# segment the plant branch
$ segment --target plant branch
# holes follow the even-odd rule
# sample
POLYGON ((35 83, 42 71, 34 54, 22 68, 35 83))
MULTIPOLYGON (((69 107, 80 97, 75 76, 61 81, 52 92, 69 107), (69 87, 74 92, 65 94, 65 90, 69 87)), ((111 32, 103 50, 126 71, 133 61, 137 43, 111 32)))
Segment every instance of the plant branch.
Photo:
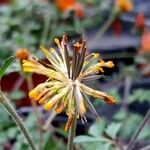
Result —
POLYGON ((146 123, 150 117, 150 109, 149 109, 146 114, 143 120, 133 135, 128 145, 126 150, 132 150, 133 146, 134 143, 136 139, 144 127, 146 123))
POLYGON ((127 108, 128 110, 127 105, 127 100, 129 96, 131 88, 132 83, 132 79, 130 77, 126 76, 125 79, 124 83, 125 81, 124 86, 124 91, 123 98, 121 102, 121 103, 123 110, 127 112, 127 108))
POLYGON ((45 131, 48 130, 49 127, 51 123, 55 117, 56 116, 56 112, 53 110, 52 110, 44 125, 43 128, 45 131))
POLYGON ((74 115, 73 122, 72 126, 69 131, 69 136, 68 141, 67 150, 73 150, 73 142, 75 134, 76 128, 77 119, 76 115, 74 115))
POLYGON ((36 150, 36 148, 32 140, 32 138, 31 138, 29 133, 27 129, 19 116, 10 104, 6 97, 4 96, 1 90, 0 89, 0 94, 1 98, 0 99, 0 103, 6 110, 13 119, 18 126, 19 126, 21 130, 28 142, 32 149, 32 150, 36 150))
POLYGON ((139 150, 150 150, 150 145, 148 145, 144 147, 139 150))
POLYGON ((108 19, 97 32, 94 38, 93 37, 93 41, 94 43, 98 42, 99 38, 104 34, 113 22, 115 20, 116 16, 115 14, 117 14, 113 11, 108 18, 108 19))
MULTIPOLYGON (((41 114, 39 110, 38 109, 36 102, 32 99, 31 98, 31 102, 33 109, 34 113, 36 117, 37 124, 40 136, 39 139, 39 149, 42 150, 43 148, 42 149, 43 145, 42 146, 43 139, 43 131, 42 127, 41 114)), ((28 90, 31 91, 33 88, 33 84, 32 77, 30 76, 25 76, 27 81, 28 90)))
POLYGON ((51 16, 51 11, 49 11, 46 15, 45 13, 44 20, 44 26, 43 31, 41 36, 43 36, 41 38, 40 45, 46 45, 47 39, 47 35, 48 37, 50 27, 51 19, 52 19, 51 16))

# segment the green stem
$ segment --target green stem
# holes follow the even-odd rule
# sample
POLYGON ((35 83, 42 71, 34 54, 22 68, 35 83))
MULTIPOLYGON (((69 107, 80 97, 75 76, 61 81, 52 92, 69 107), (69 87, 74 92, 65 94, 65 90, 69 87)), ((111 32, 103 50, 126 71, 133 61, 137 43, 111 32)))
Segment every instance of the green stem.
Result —
POLYGON ((19 116, 10 104, 7 99, 3 94, 1 90, 0 91, 0 97, 1 95, 0 103, 7 111, 14 120, 16 124, 20 127, 21 130, 28 142, 32 149, 32 150, 36 150, 36 148, 33 142, 27 129, 23 123, 20 117, 19 116))
POLYGON ((150 109, 149 109, 146 114, 143 120, 133 135, 126 149, 127 150, 132 150, 133 146, 134 143, 136 139, 144 127, 150 117, 150 109))
POLYGON ((98 42, 99 39, 107 30, 116 18, 117 15, 116 14, 118 13, 113 11, 108 18, 108 19, 97 32, 95 36, 92 41, 95 43, 98 42))
POLYGON ((69 131, 69 136, 68 141, 67 150, 73 150, 73 142, 75 135, 76 128, 77 120, 76 114, 74 117, 72 126, 69 131))
MULTIPOLYGON (((44 149, 42 148, 43 146, 42 142, 43 144, 43 132, 42 125, 41 114, 39 110, 38 109, 36 102, 32 99, 31 98, 31 102, 33 109, 34 113, 36 117, 37 124, 39 132, 39 150, 40 150, 44 149)), ((33 88, 33 84, 32 77, 33 76, 30 75, 26 76, 26 77, 28 89, 30 92, 33 88)))
POLYGON ((148 145, 144 147, 139 150, 150 150, 150 145, 148 145))
POLYGON ((43 127, 44 131, 48 130, 48 129, 56 115, 57 115, 55 111, 53 109, 50 114, 43 127))
POLYGON ((51 19, 51 12, 50 10, 48 14, 45 14, 44 19, 44 26, 42 34, 42 39, 41 37, 40 45, 46 45, 47 35, 48 37, 50 27, 51 19))

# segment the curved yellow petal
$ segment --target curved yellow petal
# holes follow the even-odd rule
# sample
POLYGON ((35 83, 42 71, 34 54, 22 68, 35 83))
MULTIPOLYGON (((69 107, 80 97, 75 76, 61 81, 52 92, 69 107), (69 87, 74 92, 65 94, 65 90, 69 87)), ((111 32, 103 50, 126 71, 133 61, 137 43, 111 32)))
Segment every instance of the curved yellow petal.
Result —
POLYGON ((116 102, 116 101, 112 96, 108 95, 104 92, 103 92, 96 90, 93 89, 81 83, 80 82, 80 86, 83 93, 84 92, 89 95, 94 97, 103 99, 103 100, 109 104, 115 104, 116 102))
POLYGON ((62 89, 62 91, 54 96, 44 105, 44 109, 49 110, 51 110, 58 101, 65 95, 66 95, 69 89, 69 86, 66 86, 66 87, 62 89))

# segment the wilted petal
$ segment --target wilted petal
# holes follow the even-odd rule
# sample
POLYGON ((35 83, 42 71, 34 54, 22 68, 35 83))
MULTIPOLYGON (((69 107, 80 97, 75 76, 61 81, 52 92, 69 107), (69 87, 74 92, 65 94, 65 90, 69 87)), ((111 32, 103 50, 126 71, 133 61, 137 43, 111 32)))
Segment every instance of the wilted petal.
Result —
POLYGON ((103 100, 109 104, 113 104, 116 103, 115 99, 111 96, 106 94, 105 92, 100 92, 102 91, 95 90, 83 84, 80 84, 80 85, 82 92, 84 92, 89 95, 94 97, 103 99, 103 100))
POLYGON ((58 101, 66 94, 67 94, 68 90, 69 90, 69 86, 66 86, 66 87, 62 89, 60 93, 57 94, 53 97, 44 105, 44 109, 49 110, 51 110, 58 101))
POLYGON ((59 80, 64 80, 64 79, 61 74, 51 69, 48 69, 41 64, 34 60, 23 60, 23 71, 26 72, 30 72, 44 75, 50 78, 53 78, 59 80))
POLYGON ((68 131, 71 126, 72 126, 73 120, 73 115, 69 115, 68 118, 67 122, 65 126, 65 129, 63 130, 68 131))

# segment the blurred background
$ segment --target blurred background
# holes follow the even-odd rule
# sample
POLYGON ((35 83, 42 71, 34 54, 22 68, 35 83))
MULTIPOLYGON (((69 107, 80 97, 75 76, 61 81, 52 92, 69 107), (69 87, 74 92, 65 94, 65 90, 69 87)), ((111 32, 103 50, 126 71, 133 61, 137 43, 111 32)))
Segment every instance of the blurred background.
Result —
MULTIPOLYGON (((46 130, 38 131, 38 124, 35 116, 33 112, 32 103, 28 96, 28 91, 40 83, 45 81, 47 78, 43 76, 35 74, 32 75, 33 85, 29 86, 25 76, 23 74, 21 69, 20 51, 31 54, 45 61, 45 59, 39 48, 40 44, 48 48, 55 47, 54 38, 56 37, 60 39, 64 31, 68 36, 69 42, 80 40, 83 34, 86 38, 89 52, 98 52, 104 60, 112 60, 116 66, 112 69, 105 69, 104 78, 98 80, 93 82, 89 82, 90 86, 108 93, 114 96, 117 101, 117 105, 109 106, 99 100, 90 99, 102 120, 97 122, 89 110, 86 114, 88 122, 84 124, 79 120, 78 121, 76 137, 75 141, 76 145, 76 150, 118 150, 122 150, 127 144, 150 107, 150 9, 150 0, 144 0, 90 0, 0 0, 0 67, 9 56, 16 56, 15 60, 7 70, 6 75, 2 78, 1 85, 3 91, 11 100, 18 113, 22 118, 29 129, 35 143, 39 143, 39 137, 42 136, 41 140, 43 145, 41 150, 65 150, 68 134, 63 129, 67 118, 65 114, 61 114, 56 116, 51 112, 44 111, 41 106, 37 106, 41 116, 40 120, 43 125, 46 121, 46 130), (102 136, 107 139, 105 142, 100 140, 102 136)), ((0 150, 30 150, 24 138, 20 133, 14 123, 1 107, 0 110, 0 150)), ((147 122, 135 142, 133 149, 138 150, 150 145, 150 121, 147 122)))

